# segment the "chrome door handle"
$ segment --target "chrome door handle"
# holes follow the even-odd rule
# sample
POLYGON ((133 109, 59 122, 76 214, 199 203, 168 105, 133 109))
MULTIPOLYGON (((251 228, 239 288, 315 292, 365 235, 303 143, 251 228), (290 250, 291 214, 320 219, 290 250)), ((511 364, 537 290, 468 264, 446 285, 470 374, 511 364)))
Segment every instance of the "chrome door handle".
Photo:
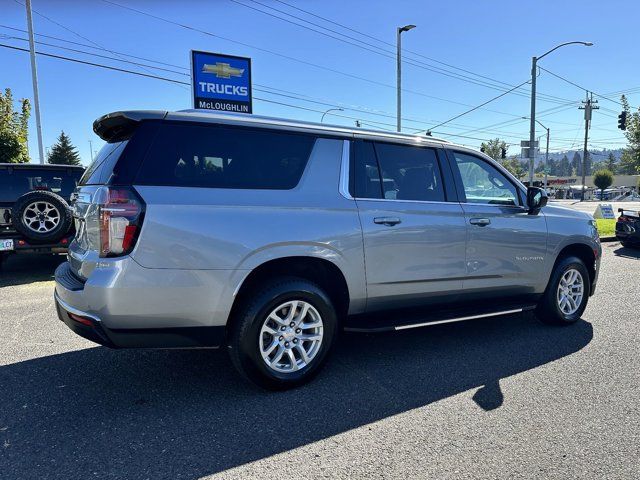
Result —
POLYGON ((389 226, 393 226, 398 224, 402 222, 401 221, 400 218, 394 217, 375 217, 374 219, 374 223, 389 226))
POLYGON ((470 224, 480 226, 486 226, 490 224, 491 223, 490 219, 486 218, 471 218, 469 221, 470 224))

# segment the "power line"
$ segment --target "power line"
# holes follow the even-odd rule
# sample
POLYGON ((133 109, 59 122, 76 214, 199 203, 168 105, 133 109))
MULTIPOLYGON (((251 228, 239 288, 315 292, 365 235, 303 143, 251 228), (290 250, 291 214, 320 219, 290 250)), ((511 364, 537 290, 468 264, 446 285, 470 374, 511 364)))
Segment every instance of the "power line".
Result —
MULTIPOLYGON (((306 14, 363 36, 392 47, 395 47, 395 44, 381 39, 343 24, 301 8, 281 0, 274 0, 279 3, 306 14)), ((500 84, 510 88, 514 86, 513 85, 491 77, 459 67, 450 64, 405 48, 403 52, 408 53, 445 66, 500 84)), ((248 0, 255 3, 259 3, 268 8, 273 9, 291 16, 295 18, 300 18, 260 3, 255 0, 248 0)), ((543 97, 547 95, 539 92, 539 95, 543 97)), ((558 97, 554 97, 558 99, 565 100, 558 97)))
POLYGON ((621 102, 616 101, 601 94, 596 93, 591 90, 581 86, 570 80, 566 79, 566 78, 547 69, 543 67, 537 67, 544 71, 557 78, 582 90, 588 91, 594 95, 605 100, 607 100, 618 105, 623 106, 621 102))
MULTIPOLYGON (((84 40, 118 57, 118 53, 112 51, 92 40, 84 36, 70 28, 62 24, 42 13, 32 8, 32 11, 41 17, 63 29, 84 40)), ((14 2, 20 5, 24 6, 24 3, 18 0, 14 0, 14 2)), ((149 73, 153 73, 144 67, 141 68, 149 73)))
MULTIPOLYGON (((284 54, 219 35, 206 30, 169 19, 109 0, 101 0, 105 3, 162 21, 192 31, 223 40, 270 54, 296 62, 342 75, 371 83, 395 89, 397 87, 356 75, 340 70, 338 70, 284 54)), ((555 103, 561 103, 568 100, 557 97, 548 96, 549 98, 543 101, 555 103)), ((505 89, 485 84, 482 86, 502 91, 505 89)), ((404 89, 402 90, 419 95, 423 94, 414 91, 404 89)), ((521 96, 527 96, 522 92, 514 92, 521 96)), ((479 83, 475 80, 469 80, 473 83, 479 83)))
POLYGON ((516 89, 529 82, 528 80, 507 91, 493 98, 486 101, 481 104, 470 109, 455 116, 450 119, 443 122, 431 128, 433 129, 437 128, 446 124, 478 109, 489 103, 494 101, 506 95, 512 91, 516 89))
MULTIPOLYGON (((387 112, 376 111, 363 107, 359 107, 334 101, 313 99, 304 95, 259 84, 254 84, 254 90, 273 95, 284 97, 331 107, 340 106, 349 110, 355 111, 369 115, 391 118, 396 118, 394 114, 387 112), (269 90, 276 90, 275 92, 269 90)), ((144 65, 132 61, 120 59, 72 48, 64 47, 46 42, 36 41, 37 44, 43 45, 92 56, 137 65, 144 65)), ((151 68, 186 76, 190 74, 151 65, 145 65, 151 68)), ((403 120, 414 123, 427 125, 428 121, 424 120, 415 119, 403 116, 403 120)), ((18 37, 8 36, 0 34, 0 37, 26 41, 28 40, 18 37)), ((495 131, 495 133, 501 134, 507 134, 512 132, 495 131)), ((470 128, 466 125, 460 125, 456 128, 470 128)), ((487 133, 492 133, 488 130, 487 133)))
MULTIPOLYGON (((361 43, 362 45, 348 41, 343 39, 309 27, 251 6, 236 0, 228 0, 244 7, 283 21, 328 37, 388 58, 395 59, 395 52, 381 49, 380 47, 345 34, 312 22, 260 2, 256 0, 247 0, 263 7, 283 14, 344 37, 361 43)), ((434 67, 423 62, 410 59, 405 59, 405 63, 453 78, 465 81, 479 85, 504 91, 504 87, 489 84, 469 77, 445 70, 439 67, 434 67)), ((496 80, 489 79, 493 82, 496 80)))

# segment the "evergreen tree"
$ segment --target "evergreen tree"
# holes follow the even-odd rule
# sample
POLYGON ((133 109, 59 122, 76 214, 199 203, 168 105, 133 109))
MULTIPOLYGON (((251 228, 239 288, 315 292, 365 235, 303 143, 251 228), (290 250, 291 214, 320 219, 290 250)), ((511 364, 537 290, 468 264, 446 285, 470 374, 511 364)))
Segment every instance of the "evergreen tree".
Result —
POLYGON ((13 98, 11 89, 6 88, 4 95, 0 91, 0 162, 17 163, 24 163, 29 161, 27 142, 28 138, 28 121, 30 114, 30 102, 26 99, 21 99, 21 112, 14 112, 13 107, 13 98))
POLYGON ((53 164, 76 165, 80 165, 80 157, 76 148, 72 145, 68 136, 62 131, 56 142, 51 149, 47 159, 48 163, 53 164))
POLYGON ((582 159, 581 155, 577 152, 575 152, 572 160, 572 164, 573 170, 577 176, 581 176, 582 174, 582 159))
POLYGON ((621 158, 620 167, 621 173, 628 174, 636 174, 640 173, 640 107, 636 112, 631 112, 627 99, 623 94, 621 100, 625 112, 627 112, 627 118, 625 134, 628 143, 621 158))
POLYGON ((559 170, 558 174, 561 176, 571 176, 572 174, 572 169, 567 156, 566 153, 561 160, 559 166, 558 170, 559 170))
POLYGON ((613 153, 611 152, 610 152, 607 158, 604 162, 603 168, 615 174, 617 173, 617 170, 616 159, 613 153))

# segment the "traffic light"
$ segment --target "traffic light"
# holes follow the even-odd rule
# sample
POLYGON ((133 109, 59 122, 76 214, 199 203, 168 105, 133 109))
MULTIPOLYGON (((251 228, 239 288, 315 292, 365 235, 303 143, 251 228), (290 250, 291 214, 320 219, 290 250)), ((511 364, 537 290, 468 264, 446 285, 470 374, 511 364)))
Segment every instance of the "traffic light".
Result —
POLYGON ((505 147, 502 147, 501 150, 501 158, 504 159, 506 158, 506 154, 507 150, 505 147))
POLYGON ((626 130, 627 115, 627 111, 623 111, 619 114, 618 119, 618 128, 622 130, 626 130))

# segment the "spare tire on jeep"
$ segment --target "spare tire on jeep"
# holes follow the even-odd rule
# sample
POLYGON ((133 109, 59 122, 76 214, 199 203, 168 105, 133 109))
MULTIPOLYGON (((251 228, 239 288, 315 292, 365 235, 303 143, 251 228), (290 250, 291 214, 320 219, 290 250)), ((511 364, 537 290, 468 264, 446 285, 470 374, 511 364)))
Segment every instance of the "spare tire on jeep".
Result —
POLYGON ((46 243, 58 241, 68 233, 72 224, 72 214, 68 204, 61 196, 49 191, 31 191, 18 198, 12 209, 12 222, 15 229, 29 239, 38 242, 46 243))

